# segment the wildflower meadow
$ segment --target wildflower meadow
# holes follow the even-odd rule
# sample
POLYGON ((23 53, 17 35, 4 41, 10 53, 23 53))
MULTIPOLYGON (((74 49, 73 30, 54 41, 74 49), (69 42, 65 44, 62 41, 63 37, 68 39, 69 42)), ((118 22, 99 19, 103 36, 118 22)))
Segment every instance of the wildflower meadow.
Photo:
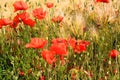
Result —
POLYGON ((0 80, 120 80, 120 0, 0 0, 0 80))

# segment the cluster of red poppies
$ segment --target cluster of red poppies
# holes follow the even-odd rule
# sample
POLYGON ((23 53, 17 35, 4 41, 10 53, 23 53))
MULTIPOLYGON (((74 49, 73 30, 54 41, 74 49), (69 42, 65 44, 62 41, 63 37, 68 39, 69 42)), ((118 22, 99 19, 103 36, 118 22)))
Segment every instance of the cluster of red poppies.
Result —
MULTIPOLYGON (((23 23, 30 26, 30 27, 34 27, 34 26, 36 22, 29 17, 29 13, 25 12, 18 14, 14 17, 14 19, 13 20, 7 19, 9 18, 4 18, 0 19, 0 27, 1 29, 3 25, 4 26, 8 25, 12 27, 12 28, 16 28, 18 26, 19 22, 23 21, 23 23)), ((33 16, 36 18, 40 20, 45 18, 46 14, 46 11, 43 10, 43 8, 36 8, 38 9, 34 9, 33 12, 33 16)), ((28 6, 25 2, 21 1, 16 1, 13 5, 15 10, 13 11, 16 12, 20 10, 27 10, 28 8, 28 6)), ((61 22, 63 20, 63 16, 54 16, 52 19, 53 22, 61 22)), ((47 8, 51 8, 55 5, 53 3, 49 2, 47 3, 46 4, 47 8)), ((111 1, 107 0, 96 0, 96 2, 110 3, 109 2, 111 1)))
MULTIPOLYGON (((56 38, 52 40, 52 43, 49 49, 49 50, 44 49, 41 53, 43 58, 50 64, 55 63, 53 62, 57 62, 56 61, 55 55, 59 55, 60 56, 60 60, 64 61, 64 56, 67 56, 68 54, 68 46, 71 46, 75 53, 78 54, 79 54, 86 51, 87 50, 86 48, 89 44, 90 46, 90 42, 83 40, 77 40, 73 38, 69 38, 68 40, 61 38, 56 38)), ((46 40, 42 38, 32 38, 29 44, 28 42, 26 45, 26 48, 33 48, 35 49, 44 48, 45 45, 47 45, 47 40, 46 40)), ((116 50, 114 49, 110 51, 109 56, 110 57, 114 59, 119 55, 119 52, 116 50)))
MULTIPOLYGON (((34 26, 36 22, 36 21, 31 19, 29 13, 28 14, 25 10, 29 9, 28 8, 28 6, 24 1, 20 0, 22 1, 16 1, 13 5, 15 10, 13 11, 16 12, 20 10, 21 10, 25 11, 21 13, 19 13, 13 18, 13 20, 8 19, 10 18, 4 18, 0 19, 0 27, 1 29, 3 25, 4 26, 8 25, 13 28, 15 28, 19 25, 18 24, 22 22, 26 25, 31 26, 29 27, 34 27, 34 26)), ((40 7, 41 8, 38 8, 34 9, 32 13, 34 17, 40 20, 44 19, 46 15, 46 11, 44 11, 44 9, 40 7)), ((63 19, 63 17, 61 16, 54 16, 52 19, 53 22, 61 22, 63 19)), ((46 4, 47 8, 51 8, 55 5, 54 4, 49 2, 47 3, 46 4)))
MULTIPOLYGON (((52 43, 50 47, 50 50, 43 50, 42 53, 42 57, 50 64, 54 63, 55 61, 56 63, 55 55, 59 55, 60 56, 60 60, 64 60, 64 56, 67 56, 68 52, 68 46, 70 45, 73 49, 75 52, 75 53, 79 53, 80 54, 82 52, 86 51, 87 44, 88 45, 91 43, 83 40, 76 40, 71 38, 67 40, 62 38, 56 38, 52 40, 52 43)), ((30 43, 26 44, 26 48, 35 48, 33 49, 43 48, 46 44, 47 42, 48 41, 41 38, 32 38, 30 43)))
POLYGON ((29 15, 30 17, 29 13, 25 12, 18 14, 14 17, 13 22, 10 26, 13 28, 16 28, 21 21, 25 24, 30 26, 33 27, 35 23, 35 21, 31 19, 30 19, 29 15))

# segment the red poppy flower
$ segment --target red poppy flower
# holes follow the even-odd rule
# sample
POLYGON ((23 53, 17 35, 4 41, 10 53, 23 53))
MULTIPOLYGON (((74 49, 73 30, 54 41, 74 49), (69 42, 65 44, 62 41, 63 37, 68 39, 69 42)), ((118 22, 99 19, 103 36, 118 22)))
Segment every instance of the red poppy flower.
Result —
POLYGON ((74 48, 74 51, 78 53, 80 53, 86 51, 86 45, 84 44, 78 44, 80 45, 76 45, 74 48))
POLYGON ((33 16, 36 18, 40 20, 45 18, 46 14, 46 11, 43 10, 43 8, 36 8, 38 9, 34 9, 33 12, 33 16))
POLYGON ((67 46, 68 46, 68 41, 66 39, 60 38, 56 38, 52 40, 52 44, 63 43, 67 46))
POLYGON ((5 19, 2 19, 4 27, 5 26, 11 24, 13 22, 8 18, 4 18, 5 19))
POLYGON ((68 41, 71 47, 72 45, 73 49, 76 45, 77 40, 73 39, 74 38, 69 38, 68 41))
POLYGON ((14 18, 12 24, 11 22, 10 27, 15 28, 17 27, 20 21, 19 18, 20 15, 18 13, 14 18))
POLYGON ((39 80, 45 80, 45 76, 41 76, 39 80))
POLYGON ((43 50, 42 53, 43 60, 44 58, 46 60, 48 64, 53 64, 51 63, 56 62, 56 60, 54 56, 54 52, 46 50, 43 50))
POLYGON ((16 28, 17 27, 19 23, 17 22, 18 23, 14 22, 11 24, 10 25, 11 28, 16 28))
POLYGON ((109 3, 109 0, 96 0, 96 2, 98 2, 109 3))
POLYGON ((52 47, 51 45, 50 50, 55 52, 55 54, 57 54, 61 56, 61 55, 65 55, 63 56, 67 55, 67 46, 63 43, 58 43, 56 44, 52 44, 52 47))
POLYGON ((86 51, 87 44, 88 45, 91 43, 86 41, 81 40, 69 39, 69 43, 71 47, 72 45, 72 47, 76 53, 80 53, 86 51))
POLYGON ((86 41, 81 40, 77 40, 75 47, 73 47, 73 48, 75 52, 80 53, 86 51, 87 44, 88 45, 91 43, 86 41))
POLYGON ((19 22, 23 21, 23 23, 30 26, 30 27, 34 27, 35 24, 35 20, 34 22, 31 18, 30 20, 30 15, 26 12, 22 12, 24 13, 18 14, 14 17, 13 22, 11 25, 12 28, 16 28, 19 23, 19 22))
POLYGON ((53 3, 49 2, 47 2, 46 5, 48 8, 51 8, 55 5, 53 3))
POLYGON ((119 55, 119 52, 118 51, 114 49, 115 50, 111 50, 109 54, 110 57, 114 59, 119 55))
POLYGON ((20 76, 24 76, 25 75, 23 71, 20 71, 19 74, 20 76))
POLYGON ((30 27, 34 27, 35 23, 36 22, 31 19, 30 18, 29 13, 25 12, 24 12, 20 14, 19 13, 19 17, 23 22, 23 23, 30 26, 30 27))
POLYGON ((19 19, 21 19, 23 21, 29 19, 30 15, 28 14, 30 13, 24 12, 20 14, 18 14, 19 19))
POLYGON ((27 14, 25 13, 27 12, 22 12, 24 13, 18 14, 14 17, 13 22, 10 26, 13 28, 16 28, 18 25, 22 17, 23 20, 24 16, 25 18, 27 17, 23 15, 27 14))
POLYGON ((23 20, 24 24, 31 26, 29 27, 34 27, 34 26, 36 22, 31 19, 29 19, 25 20, 27 19, 23 20))
POLYGON ((57 17, 53 17, 52 20, 54 22, 58 22, 56 23, 62 22, 63 18, 62 16, 55 16, 57 17))
POLYGON ((32 38, 30 43, 26 44, 26 48, 37 48, 35 49, 39 48, 43 48, 47 43, 47 40, 45 40, 41 38, 32 38))
POLYGON ((15 11, 15 12, 19 10, 27 10, 28 8, 27 4, 25 2, 21 1, 17 1, 13 4, 15 11))
POLYGON ((12 22, 9 18, 3 18, 5 19, 0 19, 0 28, 2 28, 2 26, 10 25, 12 22))

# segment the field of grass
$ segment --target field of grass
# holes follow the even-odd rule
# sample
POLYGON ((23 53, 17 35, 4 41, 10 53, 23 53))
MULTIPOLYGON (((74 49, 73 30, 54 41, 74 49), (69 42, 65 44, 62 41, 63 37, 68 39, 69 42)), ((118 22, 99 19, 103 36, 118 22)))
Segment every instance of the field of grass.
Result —
POLYGON ((0 0, 0 80, 120 80, 120 0, 20 0, 0 0))

